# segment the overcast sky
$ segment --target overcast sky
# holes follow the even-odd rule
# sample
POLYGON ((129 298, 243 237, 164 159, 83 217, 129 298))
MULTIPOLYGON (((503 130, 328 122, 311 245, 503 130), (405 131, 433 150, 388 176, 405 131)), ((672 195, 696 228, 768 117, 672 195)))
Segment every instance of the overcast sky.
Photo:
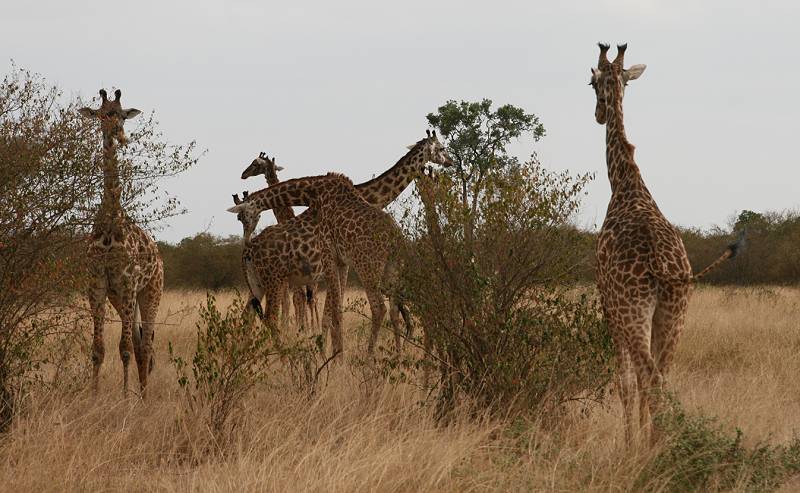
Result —
MULTIPOLYGON (((519 142, 513 149, 522 156, 535 149, 549 169, 597 172, 579 220, 586 227, 600 226, 610 194, 604 158, 604 129, 594 122, 595 95, 588 86, 589 68, 597 62, 597 41, 628 42, 627 64, 647 63, 646 73, 628 86, 625 102, 626 128, 645 180, 667 218, 680 225, 705 227, 725 223, 736 210, 780 210, 800 207, 797 120, 800 109, 798 49, 800 45, 800 1, 667 1, 633 0, 516 2, 412 1, 184 1, 73 2, 61 1, 4 2, 0 19, 0 54, 23 67, 40 73, 69 92, 89 98, 101 87, 121 87, 124 105, 155 112, 169 141, 196 141, 209 151, 195 168, 166 185, 190 212, 169 222, 156 236, 171 242, 204 229, 222 235, 242 232, 234 216, 225 212, 232 192, 262 187, 260 179, 239 180, 240 171, 262 150, 277 156, 282 179, 339 170, 359 182, 382 172, 404 154, 405 146, 424 136, 427 114, 449 99, 491 99, 497 104, 513 103, 539 116, 548 133, 539 143, 519 142)), ((262 218, 261 225, 275 222, 270 213, 262 218)))

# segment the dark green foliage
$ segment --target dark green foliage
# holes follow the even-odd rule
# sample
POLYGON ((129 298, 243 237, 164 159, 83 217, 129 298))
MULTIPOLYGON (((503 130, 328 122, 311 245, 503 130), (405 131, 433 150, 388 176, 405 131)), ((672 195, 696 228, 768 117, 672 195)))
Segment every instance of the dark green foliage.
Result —
POLYGON ((795 438, 787 445, 774 446, 762 444, 749 448, 743 445, 743 432, 738 429, 733 432, 727 431, 712 418, 688 413, 674 399, 670 399, 667 410, 656 418, 656 422, 665 433, 665 442, 639 475, 639 488, 646 490, 657 488, 663 491, 683 492, 688 491, 728 491, 733 489, 748 491, 773 491, 788 479, 800 473, 800 439, 795 438))
POLYGON ((428 119, 449 138, 446 145, 460 164, 456 170, 445 170, 436 178, 424 177, 416 181, 423 206, 408 206, 403 222, 412 242, 404 261, 403 281, 405 298, 430 342, 438 376, 440 411, 447 412, 463 397, 491 409, 557 411, 564 402, 586 399, 600 400, 612 373, 613 352, 608 332, 594 303, 569 286, 587 263, 587 238, 570 224, 590 177, 548 172, 534 157, 522 163, 504 150, 510 139, 527 132, 535 139, 544 134, 537 118, 511 106, 491 112, 489 100, 478 103, 448 103, 428 119))
POLYGON ((734 231, 746 230, 747 234, 745 248, 734 261, 725 263, 703 280, 713 284, 734 284, 739 285, 762 284, 795 284, 800 282, 800 215, 794 211, 758 213, 746 210, 740 213, 731 223, 727 229, 713 229, 709 231, 702 231, 689 229, 682 231, 685 245, 692 264, 696 270, 703 268, 721 254, 725 247, 735 236, 734 231))
POLYGON ((175 244, 171 244, 160 242, 159 247, 163 257, 165 269, 165 287, 172 288, 219 289, 237 287, 244 287, 244 280, 241 266, 242 246, 242 239, 237 236, 222 238, 206 233, 200 233, 192 237, 188 237, 175 244))
POLYGON ((537 141, 546 133, 538 117, 510 104, 504 105, 492 111, 492 100, 484 99, 479 102, 456 101, 451 100, 439 107, 436 113, 427 114, 428 123, 437 129, 446 139, 446 148, 454 162, 453 166, 441 170, 455 182, 452 191, 459 199, 462 207, 462 226, 467 244, 471 243, 479 206, 488 179, 498 173, 504 173, 520 164, 518 159, 506 152, 506 147, 511 141, 529 133, 531 140, 537 141))
POLYGON ((195 353, 189 363, 175 354, 171 342, 169 348, 170 358, 177 372, 179 386, 185 390, 190 410, 207 413, 208 423, 217 434, 224 433, 232 412, 241 404, 242 400, 253 387, 265 378, 268 369, 274 361, 272 357, 281 353, 276 347, 272 331, 255 319, 251 310, 244 310, 245 304, 239 296, 224 314, 218 310, 214 296, 208 293, 205 305, 200 307, 200 321, 197 325, 197 340, 195 353), (186 372, 191 368, 191 376, 186 372))

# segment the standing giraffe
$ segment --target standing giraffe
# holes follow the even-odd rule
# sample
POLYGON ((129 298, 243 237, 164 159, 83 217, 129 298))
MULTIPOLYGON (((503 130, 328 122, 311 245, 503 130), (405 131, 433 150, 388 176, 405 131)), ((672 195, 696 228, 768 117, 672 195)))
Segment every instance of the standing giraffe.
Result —
MULTIPOLYGON (((319 321, 317 298, 317 284, 309 284, 304 286, 296 286, 293 290, 293 302, 296 321, 302 331, 309 320, 314 327, 318 327, 319 321)), ((268 185, 275 185, 280 182, 276 172, 284 169, 275 163, 275 157, 271 159, 262 151, 240 175, 243 180, 253 176, 264 175, 268 185)), ((278 224, 287 223, 296 217, 291 207, 280 207, 273 210, 278 224)), ((283 319, 288 316, 288 279, 286 285, 279 297, 282 305, 281 309, 283 319)))
MULTIPOLYGON (((606 126, 606 159, 612 194, 597 245, 597 280, 604 312, 616 349, 619 369, 618 388, 624 412, 627 443, 632 443, 634 402, 638 394, 640 426, 644 432, 651 423, 650 414, 658 412, 661 402, 661 393, 685 320, 692 284, 725 260, 735 256, 740 242, 733 244, 713 263, 697 275, 693 274, 680 234, 662 214, 646 186, 634 159, 634 147, 627 139, 624 128, 622 102, 625 86, 644 72, 646 65, 635 65, 626 70, 623 65, 626 45, 619 45, 617 56, 612 63, 607 58, 608 45, 600 44, 598 68, 593 70, 590 85, 595 89, 597 101, 595 115, 597 123, 606 126)), ((653 429, 652 440, 658 436, 653 429)))
MULTIPOLYGON (((372 329, 368 351, 373 351, 378 332, 386 313, 383 292, 392 291, 396 270, 396 255, 402 236, 399 229, 390 215, 367 202, 358 192, 350 180, 341 174, 331 173, 326 175, 289 180, 251 194, 245 201, 229 210, 246 216, 257 215, 260 211, 282 206, 306 206, 316 211, 319 236, 324 244, 322 251, 322 263, 327 284, 327 292, 323 316, 323 332, 330 327, 334 354, 340 354, 343 349, 341 330, 341 296, 342 282, 339 277, 336 258, 352 266, 364 286, 372 313, 372 329)), ((399 343, 399 328, 395 326, 396 337, 399 343)))
POLYGON ((114 100, 108 100, 106 91, 101 89, 99 93, 102 101, 100 109, 82 108, 78 111, 85 117, 96 118, 100 121, 103 141, 102 158, 104 181, 104 192, 92 231, 92 241, 89 248, 91 284, 88 295, 94 326, 92 361, 93 365, 93 386, 96 392, 99 386, 99 372, 104 359, 105 346, 103 337, 106 299, 110 300, 122 320, 122 331, 119 347, 120 356, 123 364, 123 388, 126 395, 128 390, 128 367, 132 351, 135 355, 142 397, 145 393, 148 375, 153 366, 152 348, 154 333, 154 323, 163 290, 163 263, 156 244, 150 236, 129 218, 122 207, 120 175, 116 151, 118 146, 128 143, 123 128, 125 121, 141 113, 136 109, 123 109, 121 105, 121 91, 117 88, 114 100))
MULTIPOLYGON (((297 282, 308 282, 321 279, 326 275, 326 259, 334 262, 339 281, 338 292, 344 293, 348 271, 346 260, 335 254, 328 258, 324 253, 326 247, 316 209, 310 208, 287 225, 278 225, 267 228, 252 241, 243 254, 246 277, 251 288, 256 290, 255 303, 262 293, 261 289, 272 290, 285 278, 290 278, 297 282)), ((395 199, 422 170, 426 163, 431 162, 445 166, 451 165, 452 161, 434 133, 429 132, 427 137, 410 146, 410 150, 393 166, 379 176, 355 187, 357 193, 369 203, 379 208, 383 208, 395 199)), ((246 231, 254 229, 262 208, 248 199, 240 205, 229 210, 236 212, 246 231)), ((373 335, 370 340, 370 352, 373 348, 377 336, 376 319, 382 320, 385 313, 382 297, 378 305, 379 293, 369 296, 373 317, 373 335)), ((406 319, 406 325, 410 327, 410 319, 397 302, 392 302, 390 314, 395 330, 395 344, 399 349, 398 313, 406 319)), ((266 312, 271 314, 270 300, 275 299, 268 294, 266 312)))

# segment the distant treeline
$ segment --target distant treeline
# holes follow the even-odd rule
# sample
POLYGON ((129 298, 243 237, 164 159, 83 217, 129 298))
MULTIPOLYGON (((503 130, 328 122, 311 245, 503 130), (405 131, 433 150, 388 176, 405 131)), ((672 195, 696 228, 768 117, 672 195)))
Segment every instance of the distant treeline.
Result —
MULTIPOLYGON (((739 231, 746 229, 746 245, 735 261, 725 263, 703 280, 707 283, 723 285, 776 284, 800 284, 800 214, 796 212, 766 213, 743 211, 733 223, 726 228, 720 228, 704 231, 697 229, 680 229, 695 273, 715 260, 725 249, 727 245, 735 241, 739 231)), ((165 284, 167 288, 194 288, 198 289, 245 288, 244 279, 241 270, 242 239, 238 236, 220 237, 207 233, 200 233, 175 244, 160 242, 159 246, 165 262, 165 284)), ((580 266, 575 275, 581 281, 594 282, 594 249, 596 233, 586 231, 585 249, 575 252, 576 265, 580 266)), ((349 283, 354 284, 358 281, 351 277, 349 283)))

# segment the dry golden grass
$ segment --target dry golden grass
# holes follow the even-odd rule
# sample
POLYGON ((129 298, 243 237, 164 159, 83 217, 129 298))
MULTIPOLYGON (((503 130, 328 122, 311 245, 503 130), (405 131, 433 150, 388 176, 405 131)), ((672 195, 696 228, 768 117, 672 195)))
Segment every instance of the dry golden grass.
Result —
MULTIPOLYGON (((116 351, 118 325, 107 330, 107 353, 100 396, 59 392, 32 395, 0 454, 0 483, 4 491, 506 491, 630 491, 650 452, 627 451, 622 442, 622 419, 616 402, 594 408, 587 419, 576 414, 555 425, 498 419, 457 419, 448 426, 436 426, 429 406, 418 405, 423 396, 412 385, 363 385, 358 372, 343 364, 317 398, 309 399, 280 378, 258 389, 237 414, 241 421, 224 455, 208 455, 203 448, 208 434, 196 423, 181 418, 181 401, 166 349, 169 340, 184 357, 193 351, 196 308, 205 296, 200 293, 170 292, 165 296, 160 319, 177 325, 160 327, 157 332, 158 360, 147 401, 120 398, 121 367, 116 351)), ((743 428, 749 443, 786 441, 800 428, 800 366, 797 318, 800 290, 784 288, 699 289, 693 297, 688 324, 668 384, 688 409, 719 416, 723 424, 743 428)), ((363 350, 365 338, 353 316, 346 318, 351 329, 345 342, 351 353, 363 350)), ((222 295, 219 305, 226 305, 231 295, 222 295)), ((786 492, 800 487, 797 483, 783 487, 786 492)), ((658 490, 658 478, 648 488, 658 490)))

